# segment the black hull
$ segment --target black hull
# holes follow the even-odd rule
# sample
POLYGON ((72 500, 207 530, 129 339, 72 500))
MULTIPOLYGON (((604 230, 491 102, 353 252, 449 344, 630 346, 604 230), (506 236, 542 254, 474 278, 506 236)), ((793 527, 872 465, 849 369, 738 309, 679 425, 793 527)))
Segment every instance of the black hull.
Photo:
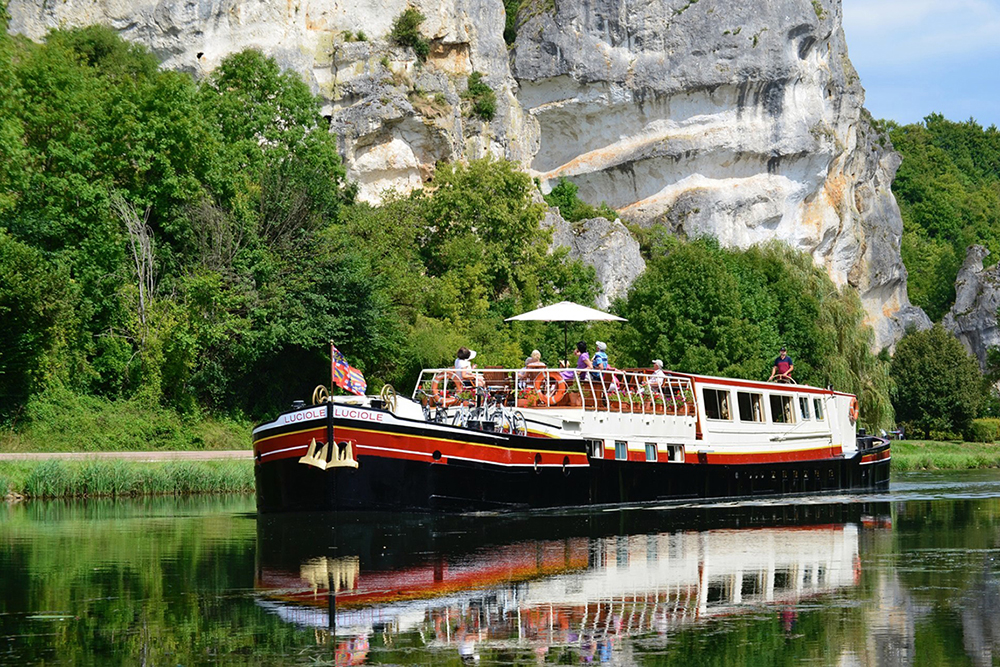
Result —
POLYGON ((445 464, 358 455, 358 468, 319 469, 288 458, 256 465, 257 506, 260 513, 292 511, 341 511, 440 512, 500 511, 675 501, 679 500, 833 493, 847 491, 886 491, 889 486, 888 443, 881 443, 850 458, 835 458, 792 462, 731 465, 688 463, 659 463, 590 459, 588 467, 561 469, 557 467, 509 468, 484 464, 452 462, 445 464))

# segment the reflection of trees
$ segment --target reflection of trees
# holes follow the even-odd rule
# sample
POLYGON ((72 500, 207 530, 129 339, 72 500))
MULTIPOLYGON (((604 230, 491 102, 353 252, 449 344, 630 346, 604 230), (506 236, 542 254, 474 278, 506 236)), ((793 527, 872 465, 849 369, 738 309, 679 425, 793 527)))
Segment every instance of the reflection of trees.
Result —
POLYGON ((216 499, 80 503, 34 503, 4 508, 0 523, 0 634, 8 639, 5 659, 29 663, 48 661, 66 664, 198 664, 229 655, 246 656, 245 662, 261 662, 261 656, 274 655, 297 632, 261 611, 250 596, 229 597, 232 591, 253 590, 255 525, 253 519, 234 515, 253 511, 252 498, 216 499))

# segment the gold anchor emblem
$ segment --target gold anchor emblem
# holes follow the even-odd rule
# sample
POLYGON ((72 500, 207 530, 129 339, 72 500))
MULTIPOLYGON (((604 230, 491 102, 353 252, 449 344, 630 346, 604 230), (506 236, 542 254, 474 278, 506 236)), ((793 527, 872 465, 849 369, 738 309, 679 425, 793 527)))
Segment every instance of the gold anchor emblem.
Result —
POLYGON ((320 444, 313 438, 305 455, 299 459, 300 463, 313 466, 323 470, 331 468, 345 467, 358 468, 358 464, 353 455, 353 441, 337 443, 332 447, 328 444, 320 444))

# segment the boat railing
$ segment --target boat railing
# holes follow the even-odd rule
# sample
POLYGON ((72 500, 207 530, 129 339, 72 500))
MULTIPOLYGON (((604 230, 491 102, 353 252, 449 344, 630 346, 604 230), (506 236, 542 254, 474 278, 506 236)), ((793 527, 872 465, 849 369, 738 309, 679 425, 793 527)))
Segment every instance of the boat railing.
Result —
POLYGON ((422 370, 412 398, 428 409, 447 409, 460 406, 474 407, 489 404, 514 408, 571 409, 617 413, 692 416, 696 414, 695 396, 690 378, 670 374, 656 375, 652 369, 585 370, 544 368, 485 368, 461 371, 451 368, 422 370))

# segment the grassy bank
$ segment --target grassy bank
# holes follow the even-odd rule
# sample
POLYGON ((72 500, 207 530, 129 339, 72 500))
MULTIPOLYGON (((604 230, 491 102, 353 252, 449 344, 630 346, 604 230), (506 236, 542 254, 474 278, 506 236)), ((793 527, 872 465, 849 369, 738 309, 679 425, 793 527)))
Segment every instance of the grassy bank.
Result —
POLYGON ((138 400, 112 401, 97 397, 76 394, 63 390, 51 390, 33 398, 11 428, 0 431, 0 451, 16 453, 39 452, 154 451, 229 450, 249 449, 251 424, 243 420, 211 418, 201 415, 181 415, 174 411, 138 400))
POLYGON ((892 471, 899 471, 930 469, 953 470, 962 469, 991 468, 1000 467, 1000 444, 953 441, 924 441, 904 440, 892 443, 892 471))
POLYGON ((99 460, 65 461, 60 460, 0 462, 0 497, 22 497, 35 499, 81 497, 128 497, 148 495, 183 495, 207 493, 252 493, 254 489, 254 469, 252 461, 193 461, 137 462, 109 459, 99 460))

